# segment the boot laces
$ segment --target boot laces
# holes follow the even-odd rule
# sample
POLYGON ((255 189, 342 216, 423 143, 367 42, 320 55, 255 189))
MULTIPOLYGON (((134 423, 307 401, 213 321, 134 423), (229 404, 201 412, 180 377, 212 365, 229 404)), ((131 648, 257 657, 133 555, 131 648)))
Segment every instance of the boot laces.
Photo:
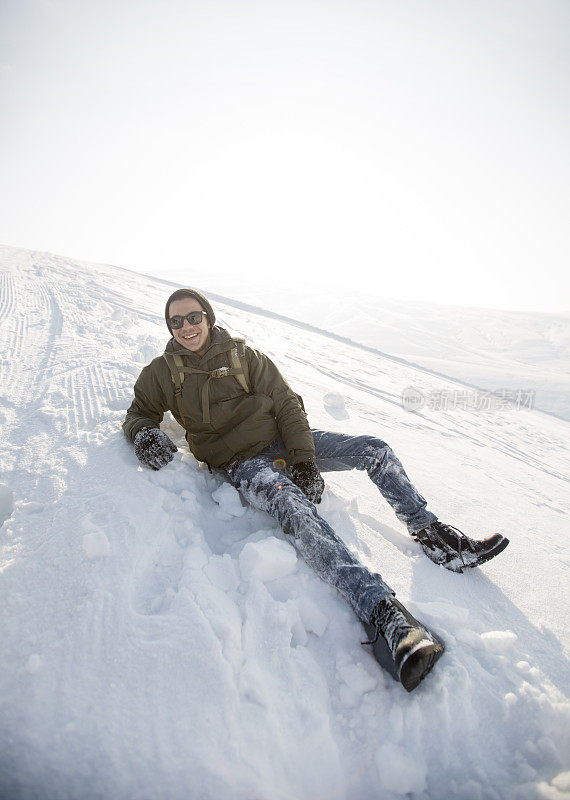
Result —
POLYGON ((374 639, 360 643, 363 645, 374 645, 382 634, 391 650, 393 650, 393 642, 398 640, 412 627, 398 607, 392 604, 387 601, 384 607, 376 607, 371 618, 371 623, 375 628, 375 635, 374 639))
POLYGON ((457 554, 462 563, 465 564, 465 561, 463 557, 463 546, 464 542, 467 538, 463 532, 456 528, 450 525, 438 522, 434 522, 429 528, 424 529, 426 534, 425 538, 429 539, 433 537, 440 546, 443 551, 450 546, 445 541, 441 533, 442 531, 448 532, 456 538, 457 542, 457 554))

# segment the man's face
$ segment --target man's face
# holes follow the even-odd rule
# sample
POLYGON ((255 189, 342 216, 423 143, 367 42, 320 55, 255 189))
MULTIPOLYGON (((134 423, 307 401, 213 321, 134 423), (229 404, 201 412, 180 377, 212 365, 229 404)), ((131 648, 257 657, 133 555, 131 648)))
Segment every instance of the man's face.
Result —
MULTIPOLYGON (((208 326, 208 319, 204 313, 202 316, 202 322, 197 325, 191 325, 185 319, 182 328, 172 330, 174 339, 185 348, 199 355, 204 353, 210 341, 210 330, 208 326)), ((172 302, 169 307, 169 318, 177 315, 184 316, 193 311, 202 311, 204 310, 200 304, 195 298, 187 297, 172 302)))

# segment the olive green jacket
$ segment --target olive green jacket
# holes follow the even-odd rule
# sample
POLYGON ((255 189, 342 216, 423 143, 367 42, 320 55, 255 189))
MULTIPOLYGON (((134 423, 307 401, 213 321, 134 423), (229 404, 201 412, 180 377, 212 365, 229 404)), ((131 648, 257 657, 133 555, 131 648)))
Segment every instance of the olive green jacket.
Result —
MULTIPOLYGON (((244 460, 258 454, 280 434, 287 450, 289 465, 315 460, 314 444, 306 415, 297 397, 268 356, 245 345, 248 374, 249 394, 232 375, 211 379, 208 386, 210 421, 205 424, 202 406, 204 384, 209 375, 202 373, 187 374, 182 386, 181 406, 183 414, 181 418, 174 392, 175 387, 169 367, 164 357, 157 357, 143 369, 134 387, 134 399, 127 412, 123 429, 131 441, 142 427, 159 427, 165 411, 169 410, 181 426, 186 429, 186 437, 191 451, 197 459, 217 468, 224 468, 235 459, 244 460)), ((166 352, 182 356, 184 364, 207 372, 231 365, 228 351, 237 343, 226 330, 216 326, 212 332, 210 345, 204 355, 198 356, 171 339, 166 348, 166 352)))

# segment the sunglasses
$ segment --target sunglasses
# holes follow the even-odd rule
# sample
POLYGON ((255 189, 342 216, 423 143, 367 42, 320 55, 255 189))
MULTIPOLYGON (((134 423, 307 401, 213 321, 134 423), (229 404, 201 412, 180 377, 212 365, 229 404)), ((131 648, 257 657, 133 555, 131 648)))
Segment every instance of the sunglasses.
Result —
POLYGON ((193 311, 185 315, 176 315, 169 318, 169 322, 172 329, 179 329, 183 327, 185 319, 191 325, 199 325, 202 321, 203 314, 207 316, 207 312, 203 311, 193 311))

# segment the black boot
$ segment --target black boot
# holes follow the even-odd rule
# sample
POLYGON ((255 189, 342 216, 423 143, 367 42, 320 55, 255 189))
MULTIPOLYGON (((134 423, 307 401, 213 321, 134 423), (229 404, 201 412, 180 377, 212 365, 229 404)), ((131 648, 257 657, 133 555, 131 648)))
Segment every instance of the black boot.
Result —
POLYGON ((473 540, 454 527, 436 521, 429 527, 412 534, 418 541, 427 557, 435 563, 451 571, 462 573, 465 568, 475 567, 486 562, 504 550, 509 543, 508 539, 497 533, 483 540, 473 540))
POLYGON ((365 627, 368 633, 375 636, 370 641, 362 643, 372 645, 374 654, 380 664, 390 672, 395 679, 400 681, 409 693, 425 678, 444 651, 443 644, 417 620, 407 611, 408 610, 391 595, 385 598, 376 605, 370 617, 370 624, 365 627))

